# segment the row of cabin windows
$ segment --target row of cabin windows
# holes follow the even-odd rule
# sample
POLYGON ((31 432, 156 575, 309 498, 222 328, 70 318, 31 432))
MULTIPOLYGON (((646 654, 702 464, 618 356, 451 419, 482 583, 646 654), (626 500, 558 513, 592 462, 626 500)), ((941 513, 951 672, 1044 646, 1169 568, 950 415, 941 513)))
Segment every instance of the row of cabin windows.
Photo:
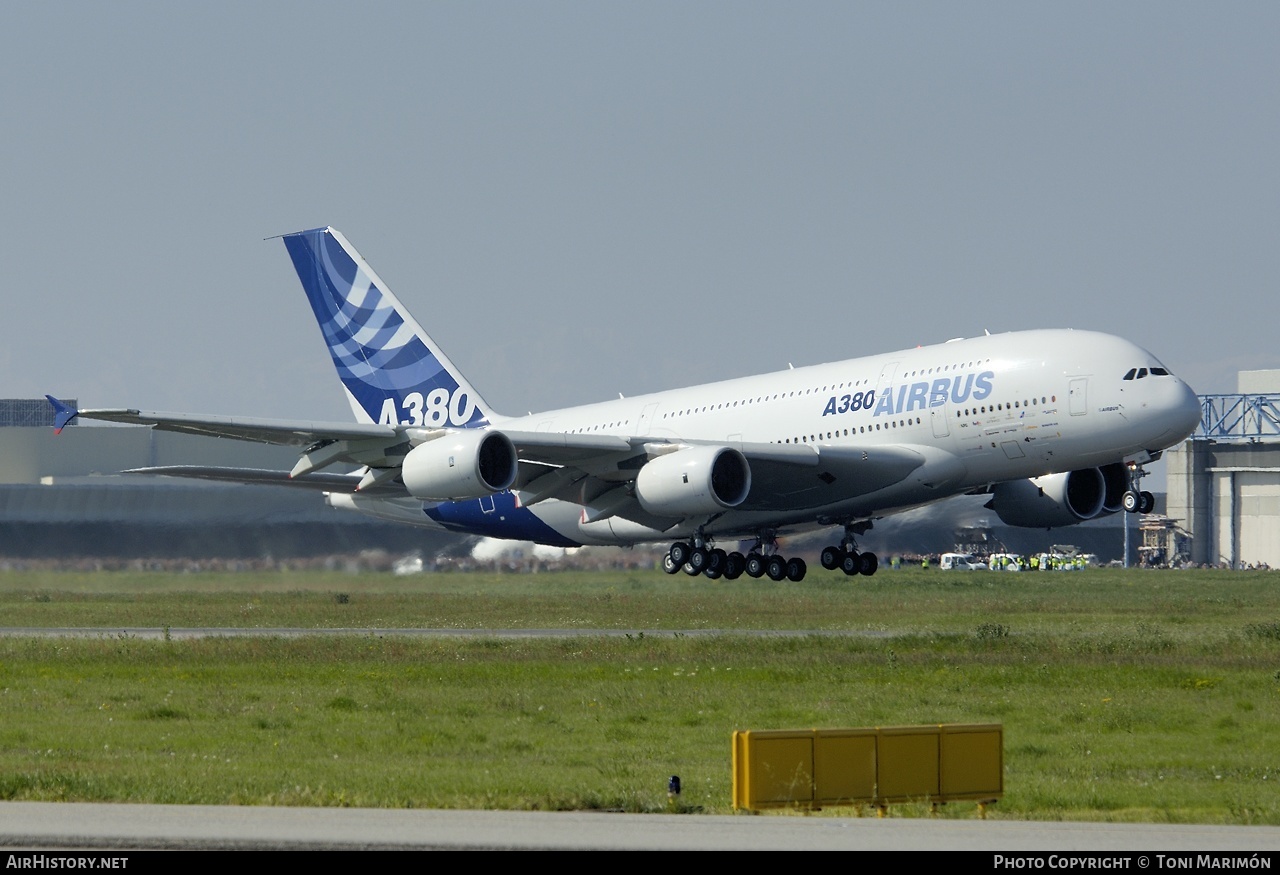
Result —
MULTIPOLYGON (((1029 408, 1037 404, 1056 403, 1056 394, 1035 399, 988 405, 956 411, 957 418, 965 417, 1007 410, 1019 409, 1025 407, 1029 408)), ((578 433, 593 432, 605 429, 620 427, 630 425, 628 420, 572 430, 568 433, 578 433)), ((669 415, 673 417, 714 409, 724 408, 724 403, 713 407, 704 407, 700 409, 692 409, 664 415, 664 419, 669 415)), ((880 430, 880 423, 873 426, 863 426, 856 429, 853 434, 864 433, 868 430, 880 430)), ((1134 369, 1129 374, 1137 374, 1136 379, 1140 379, 1147 374, 1147 369, 1134 369)), ((884 428, 897 427, 899 423, 903 425, 912 424, 909 420, 887 423, 884 428)), ((1168 372, 1161 368, 1151 368, 1151 373, 1166 376, 1168 372)), ((795 439, 796 443, 807 443, 803 436, 795 439)), ((838 432, 828 433, 828 438, 841 436, 838 432)), ((851 435, 850 429, 844 429, 844 436, 851 435)), ((821 439, 821 435, 809 436, 815 440, 821 439)), ((827 391, 827 386, 822 389, 813 391, 827 391)), ((745 405, 753 402, 749 401, 740 402, 745 405)), ((1127 375, 1124 379, 1131 379, 1135 378, 1127 375)), ((734 402, 729 406, 737 406, 738 402, 734 402)), ((920 420, 917 416, 915 423, 919 424, 920 420)), ((761 401, 770 399, 762 398, 756 400, 761 401)), ((791 443, 790 438, 784 442, 791 443)), ((774 395, 774 399, 780 396, 774 395)))
MULTIPOLYGON (((663 414, 663 418, 673 418, 722 409, 776 400, 784 398, 807 395, 813 393, 844 388, 846 384, 842 383, 838 386, 824 387, 791 392, 758 397, 756 398, 692 408, 663 414)), ((851 383, 847 385, 851 387, 858 384, 851 383)))
POLYGON ((566 432, 572 434, 599 431, 602 429, 606 429, 622 427, 629 425, 629 420, 625 421, 615 422, 576 429, 572 429, 566 432))
POLYGON ((957 418, 994 412, 1024 408, 1029 408, 1037 404, 1056 403, 1056 395, 1046 397, 1042 396, 1039 400, 1033 399, 1029 401, 1016 401, 1012 403, 1001 403, 972 408, 966 408, 962 411, 956 410, 957 418))
MULTIPOLYGON (((737 401, 692 408, 663 414, 663 419, 673 418, 716 410, 735 407, 793 397, 862 386, 871 383, 867 378, 834 385, 763 396, 737 401)), ((912 371, 905 376, 922 376, 973 367, 989 363, 990 359, 912 371)), ((568 433, 584 433, 628 425, 630 421, 625 421, 572 430, 568 433)), ((1168 373, 1153 367, 1152 372, 1168 373)), ((970 415, 967 410, 964 415, 970 415)), ((1133 378, 1127 375, 1126 379, 1133 378)))
MULTIPOLYGON (((842 431, 838 430, 826 432, 825 439, 832 439, 882 430, 889 430, 890 428, 905 427, 912 424, 919 425, 923 420, 919 417, 905 419, 854 428, 847 428, 842 431)), ((825 438, 822 433, 783 439, 781 443, 789 444, 796 443, 807 443, 816 442, 825 438)))
MULTIPOLYGON (((854 388, 871 384, 869 378, 832 385, 762 396, 756 398, 692 408, 663 414, 663 418, 673 418, 716 410, 794 397, 829 391, 836 391, 846 388, 854 388)), ((912 371, 906 376, 928 375, 966 368, 970 368, 989 363, 990 359, 985 360, 912 371)))
POLYGON ((990 363, 991 359, 987 359, 961 364, 948 365, 925 369, 913 370, 907 376, 923 376, 963 369, 971 368, 990 363))

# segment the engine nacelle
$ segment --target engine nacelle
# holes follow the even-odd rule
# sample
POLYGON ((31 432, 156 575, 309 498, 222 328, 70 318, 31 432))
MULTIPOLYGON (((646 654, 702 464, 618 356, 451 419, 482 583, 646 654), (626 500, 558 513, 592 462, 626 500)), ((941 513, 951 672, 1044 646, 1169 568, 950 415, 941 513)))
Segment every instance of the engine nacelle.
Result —
POLYGON ((696 446, 664 455, 646 463, 639 471, 635 483, 635 495, 645 510, 658 516, 685 517, 716 513, 739 506, 747 497, 751 483, 750 466, 742 453, 732 448, 723 446, 696 446))
POLYGON ((984 506, 995 511, 1001 520, 1010 526, 1041 528, 1070 525, 1094 518, 1104 511, 1104 503, 1107 496, 1107 480, 1102 470, 1094 467, 1075 471, 1029 479, 999 483, 993 489, 993 498, 984 506))
POLYGON ((402 478, 408 492, 415 498, 436 501, 478 498, 504 490, 513 483, 517 472, 517 453, 511 440, 501 432, 476 429, 461 429, 415 447, 406 455, 402 467, 402 478))
POLYGON ((1116 513, 1123 510, 1123 495, 1130 487, 1130 478, 1126 466, 1122 463, 1114 463, 1103 466, 1099 469, 1103 475, 1105 486, 1105 495, 1102 512, 1106 514, 1116 513))

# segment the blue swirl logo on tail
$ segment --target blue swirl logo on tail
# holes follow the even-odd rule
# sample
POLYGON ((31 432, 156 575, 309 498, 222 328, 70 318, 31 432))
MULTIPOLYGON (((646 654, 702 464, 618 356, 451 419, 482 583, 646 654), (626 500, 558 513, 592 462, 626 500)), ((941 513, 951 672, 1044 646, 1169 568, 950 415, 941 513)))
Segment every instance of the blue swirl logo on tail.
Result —
POLYGON ((490 424, 486 406, 442 353, 433 352, 434 344, 346 240, 331 227, 290 234, 283 238, 313 310, 341 380, 359 418, 383 424, 440 427, 478 427, 490 424))

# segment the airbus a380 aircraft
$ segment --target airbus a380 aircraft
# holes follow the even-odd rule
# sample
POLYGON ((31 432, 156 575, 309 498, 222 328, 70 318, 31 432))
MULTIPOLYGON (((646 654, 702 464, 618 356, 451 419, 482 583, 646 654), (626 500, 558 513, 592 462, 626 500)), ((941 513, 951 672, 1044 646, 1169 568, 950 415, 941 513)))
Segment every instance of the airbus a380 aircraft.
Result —
POLYGON ((803 579, 805 562, 779 554, 778 536, 823 528, 835 529, 821 564, 851 574, 874 574, 879 562, 856 544, 877 518, 958 494, 990 494, 989 506, 1008 524, 1032 527, 1066 526, 1120 510, 1148 512, 1154 499, 1139 486, 1145 464, 1190 435, 1201 417, 1194 391, 1146 351, 1123 339, 1091 331, 1035 330, 987 336, 517 417, 501 416, 487 404, 341 234, 326 227, 283 236, 358 422, 330 424, 102 409, 78 411, 51 397, 58 431, 76 416, 299 448, 301 458, 290 472, 182 466, 141 469, 137 472, 259 483, 283 483, 322 490, 330 503, 385 518, 475 535, 568 546, 671 542, 664 566, 671 573, 803 579), (747 555, 716 548, 717 541, 754 541, 747 555))

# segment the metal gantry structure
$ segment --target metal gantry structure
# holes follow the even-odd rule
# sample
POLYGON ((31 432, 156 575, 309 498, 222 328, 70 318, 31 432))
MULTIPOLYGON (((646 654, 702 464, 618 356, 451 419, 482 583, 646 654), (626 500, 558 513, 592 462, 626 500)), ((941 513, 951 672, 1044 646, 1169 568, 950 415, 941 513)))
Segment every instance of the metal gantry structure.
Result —
POLYGON ((1197 562, 1234 567, 1274 566, 1280 553, 1280 516, 1276 511, 1280 481, 1280 390, 1269 390, 1228 394, 1200 395, 1201 421, 1187 443, 1179 482, 1178 511, 1187 516, 1196 543, 1191 555, 1197 562))
POLYGON ((1199 396, 1202 410, 1201 422, 1195 433, 1191 436, 1191 440, 1240 441, 1251 441, 1280 438, 1280 394, 1218 394, 1199 396))

